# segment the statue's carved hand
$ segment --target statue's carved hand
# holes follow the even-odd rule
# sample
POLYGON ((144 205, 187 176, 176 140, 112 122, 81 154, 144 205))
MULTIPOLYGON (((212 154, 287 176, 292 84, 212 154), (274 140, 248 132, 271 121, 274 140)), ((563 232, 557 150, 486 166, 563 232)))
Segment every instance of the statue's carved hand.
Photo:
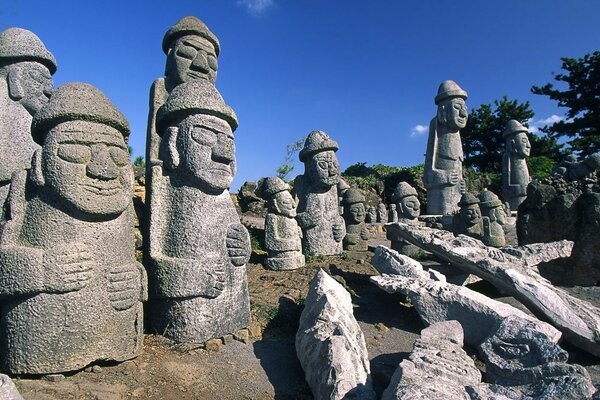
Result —
POLYGON ((460 193, 464 194, 466 190, 466 183, 464 179, 461 179, 459 183, 459 187, 460 193))
POLYGON ((370 239, 369 238, 369 233, 367 229, 365 228, 363 228, 360 233, 360 235, 361 239, 366 240, 370 239))
POLYGON ((64 293, 81 290, 86 286, 92 275, 92 269, 95 263, 93 259, 93 254, 82 244, 76 243, 74 244, 64 245, 55 247, 45 252, 43 257, 44 279, 46 290, 52 293, 64 293))
POLYGON ((108 277, 108 290, 109 300, 113 308, 117 310, 125 310, 131 308, 136 302, 140 301, 141 285, 142 285, 141 274, 136 262, 119 266, 115 266, 110 269, 108 277))
POLYGON ((213 270, 208 274, 208 283, 205 296, 209 298, 215 298, 219 296, 223 291, 225 287, 225 265, 221 263, 215 265, 213 270))
POLYGON ((452 185, 456 185, 459 184, 460 179, 461 181, 458 171, 454 170, 452 170, 448 175, 448 179, 450 184, 452 185))
POLYGON ((344 232, 344 227, 341 225, 337 223, 333 225, 332 230, 334 240, 339 243, 340 242, 343 240, 344 232))
POLYGON ((249 261, 251 253, 250 238, 247 230, 241 223, 237 223, 229 225, 227 233, 226 242, 229 258, 234 266, 241 266, 245 264, 249 261))

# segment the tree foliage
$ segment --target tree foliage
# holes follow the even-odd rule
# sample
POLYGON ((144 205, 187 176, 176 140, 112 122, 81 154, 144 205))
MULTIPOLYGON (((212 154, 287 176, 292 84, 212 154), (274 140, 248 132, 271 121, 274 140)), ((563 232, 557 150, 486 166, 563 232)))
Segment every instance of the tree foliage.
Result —
POLYGON ((557 101, 559 106, 567 108, 566 119, 544 127, 540 129, 554 138, 567 138, 567 142, 571 149, 581 156, 591 155, 600 151, 600 51, 595 51, 578 59, 565 57, 561 59, 563 73, 555 74, 554 79, 559 82, 567 83, 568 89, 564 90, 556 89, 551 82, 542 86, 533 86, 530 90, 535 94, 547 96, 551 99, 557 101))
POLYGON ((288 176, 295 168, 295 156, 302 148, 306 137, 303 137, 298 140, 286 146, 286 155, 282 164, 276 169, 276 173, 279 178, 285 180, 288 176))

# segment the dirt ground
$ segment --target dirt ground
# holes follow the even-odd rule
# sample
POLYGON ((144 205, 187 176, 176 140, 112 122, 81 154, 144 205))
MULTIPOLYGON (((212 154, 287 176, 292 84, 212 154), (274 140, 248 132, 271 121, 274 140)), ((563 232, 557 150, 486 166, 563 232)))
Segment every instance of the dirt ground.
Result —
MULTIPOLYGON (((159 336, 146 334, 143 352, 138 358, 121 364, 103 364, 91 366, 82 371, 64 375, 16 378, 15 382, 25 400, 120 400, 124 399, 173 400, 212 399, 299 399, 313 399, 295 354, 294 338, 309 283, 318 269, 322 268, 345 286, 352 295, 355 316, 363 330, 371 362, 371 369, 376 391, 380 394, 387 385, 393 372, 401 360, 408 357, 423 325, 414 309, 399 295, 388 295, 368 282, 368 277, 377 273, 370 263, 372 252, 348 252, 339 257, 313 258, 305 268, 294 271, 277 272, 266 270, 261 263, 264 256, 254 251, 251 261, 247 266, 253 319, 249 328, 251 339, 246 343, 228 339, 224 345, 209 349, 177 345, 159 336)), ((587 367, 595 384, 600 383, 600 360, 581 352, 570 346, 563 345, 570 352, 571 360, 587 367)), ((498 299, 521 307, 513 298, 504 298, 484 281, 469 285, 474 289, 498 299)), ((600 288, 571 288, 574 294, 599 305, 600 288)), ((371 239, 371 244, 388 244, 383 233, 379 232, 371 239)), ((424 260, 427 265, 436 265, 436 261, 424 260)), ((466 349, 475 359, 477 355, 470 349, 466 349)))

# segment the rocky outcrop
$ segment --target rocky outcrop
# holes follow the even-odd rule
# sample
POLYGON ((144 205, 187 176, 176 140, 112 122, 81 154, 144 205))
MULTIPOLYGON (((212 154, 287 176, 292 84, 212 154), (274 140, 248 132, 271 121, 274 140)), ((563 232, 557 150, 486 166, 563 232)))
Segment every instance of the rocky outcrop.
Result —
POLYGON ((23 397, 21 396, 11 378, 4 374, 0 374, 0 399, 7 400, 23 400, 23 397))

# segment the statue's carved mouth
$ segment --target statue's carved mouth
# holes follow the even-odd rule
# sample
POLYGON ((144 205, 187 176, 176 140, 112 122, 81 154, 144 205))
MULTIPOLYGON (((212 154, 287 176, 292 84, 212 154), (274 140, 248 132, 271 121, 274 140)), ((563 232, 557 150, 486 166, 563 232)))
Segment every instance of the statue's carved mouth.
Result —
POLYGON ((82 183, 81 185, 84 189, 93 193, 105 196, 109 196, 114 195, 118 193, 122 190, 122 186, 117 182, 105 182, 97 181, 90 183, 82 183))

